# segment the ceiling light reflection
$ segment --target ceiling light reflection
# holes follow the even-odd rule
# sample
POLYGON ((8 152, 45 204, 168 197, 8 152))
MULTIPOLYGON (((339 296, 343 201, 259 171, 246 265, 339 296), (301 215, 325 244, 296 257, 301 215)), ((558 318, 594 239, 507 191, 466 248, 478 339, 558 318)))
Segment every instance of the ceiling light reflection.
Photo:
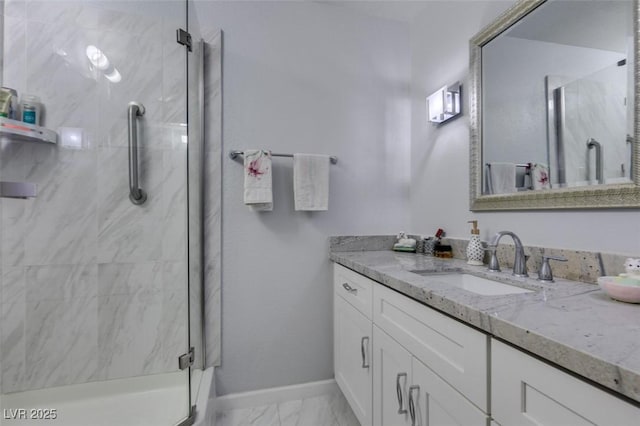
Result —
POLYGON ((93 45, 89 45, 86 49, 86 54, 92 64, 97 68, 101 70, 106 70, 110 64, 108 59, 100 49, 93 45))
POLYGON ((90 67, 90 70, 94 70, 97 69, 101 71, 108 80, 113 83, 118 83, 122 80, 122 76, 118 70, 112 65, 107 57, 99 48, 94 45, 90 45, 86 47, 86 55, 94 68, 90 67))

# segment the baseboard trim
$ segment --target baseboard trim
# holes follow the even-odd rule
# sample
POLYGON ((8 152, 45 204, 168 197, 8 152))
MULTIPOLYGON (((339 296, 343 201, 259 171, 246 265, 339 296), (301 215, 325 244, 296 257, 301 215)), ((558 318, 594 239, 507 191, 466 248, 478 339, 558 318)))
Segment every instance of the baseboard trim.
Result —
POLYGON ((215 409, 219 412, 236 409, 262 406, 265 405, 270 405, 292 400, 309 398, 329 394, 336 391, 338 389, 335 379, 307 383, 281 387, 271 388, 255 391, 225 395, 216 398, 215 409))

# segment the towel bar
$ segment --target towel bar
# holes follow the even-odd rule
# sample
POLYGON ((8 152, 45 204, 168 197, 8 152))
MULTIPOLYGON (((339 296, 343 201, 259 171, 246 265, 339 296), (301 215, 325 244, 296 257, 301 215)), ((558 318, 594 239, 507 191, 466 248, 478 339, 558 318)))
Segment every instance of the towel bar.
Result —
MULTIPOLYGON (((235 150, 231 150, 229 153, 229 157, 232 159, 236 159, 238 156, 242 156, 244 153, 243 151, 235 150)), ((272 158, 273 157, 288 157, 292 158, 293 154, 271 153, 272 158)), ((331 164, 337 164, 338 160, 339 159, 335 156, 329 156, 331 164)))

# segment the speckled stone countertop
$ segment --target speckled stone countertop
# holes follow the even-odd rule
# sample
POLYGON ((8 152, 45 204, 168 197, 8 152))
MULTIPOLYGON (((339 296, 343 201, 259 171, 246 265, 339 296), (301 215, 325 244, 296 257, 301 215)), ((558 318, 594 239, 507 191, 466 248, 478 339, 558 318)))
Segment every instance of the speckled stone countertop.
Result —
POLYGON ((614 391, 640 402, 640 305, 613 301, 595 285, 559 279, 555 283, 543 284, 533 278, 515 278, 510 271, 490 273, 485 266, 471 266, 459 259, 442 259, 413 254, 384 251, 330 252, 330 259, 410 297, 521 348, 614 391), (531 293, 496 296, 482 296, 438 282, 437 276, 423 276, 410 271, 447 271, 458 270, 535 290, 531 293))

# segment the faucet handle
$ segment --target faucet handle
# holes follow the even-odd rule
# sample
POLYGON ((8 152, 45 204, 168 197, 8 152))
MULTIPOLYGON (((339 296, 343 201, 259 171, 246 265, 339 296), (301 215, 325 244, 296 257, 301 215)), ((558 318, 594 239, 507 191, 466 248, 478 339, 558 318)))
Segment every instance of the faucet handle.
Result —
POLYGON ((497 272, 501 272, 497 256, 497 245, 489 245, 485 248, 482 249, 490 253, 490 259, 488 267, 489 272, 490 271, 497 272))
POLYGON ((542 264, 539 271, 538 276, 539 281, 544 282, 551 283, 549 282, 554 282, 552 271, 548 260, 553 260, 565 262, 568 260, 561 256, 552 256, 543 254, 542 259, 542 264))

